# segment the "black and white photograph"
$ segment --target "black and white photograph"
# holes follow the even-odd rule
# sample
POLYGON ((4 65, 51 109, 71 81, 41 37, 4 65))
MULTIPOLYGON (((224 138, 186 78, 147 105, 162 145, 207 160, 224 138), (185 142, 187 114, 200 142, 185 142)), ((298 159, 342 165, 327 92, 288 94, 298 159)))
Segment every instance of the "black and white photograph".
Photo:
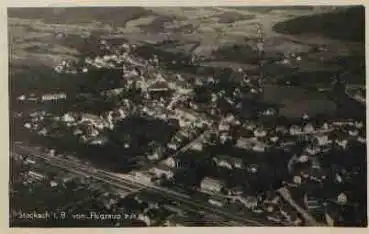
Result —
POLYGON ((7 40, 8 52, 9 138, 9 227, 64 227, 117 228, 156 227, 367 227, 366 69, 365 44, 365 7, 361 5, 190 6, 94 6, 58 7, 7 7, 7 40))

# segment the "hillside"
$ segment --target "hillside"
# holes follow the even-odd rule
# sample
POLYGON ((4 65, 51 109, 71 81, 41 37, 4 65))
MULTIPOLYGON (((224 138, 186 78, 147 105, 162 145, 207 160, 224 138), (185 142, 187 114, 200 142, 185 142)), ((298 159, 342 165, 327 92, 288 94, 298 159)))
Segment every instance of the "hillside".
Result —
MULTIPOLYGON (((349 70, 353 74, 351 83, 364 83, 365 77, 364 60, 364 45, 362 41, 363 7, 341 8, 300 6, 302 7, 201 7, 168 8, 158 7, 94 8, 8 8, 8 19, 9 52, 12 80, 19 73, 26 73, 18 77, 27 77, 27 71, 53 68, 64 59, 77 60, 97 50, 96 43, 101 35, 115 35, 117 42, 127 40, 132 43, 154 47, 157 53, 166 53, 167 57, 184 57, 190 54, 195 54, 206 58, 200 65, 209 68, 229 67, 236 69, 241 67, 251 72, 256 69, 255 64, 257 58, 254 52, 258 23, 262 26, 264 33, 264 46, 266 59, 276 61, 291 53, 301 54, 303 60, 298 64, 282 64, 271 63, 266 65, 265 74, 273 80, 279 80, 281 76, 289 79, 295 77, 308 83, 305 78, 315 73, 324 74, 324 80, 339 69, 349 70), (80 36, 87 33, 93 35, 87 40, 80 36), (326 47, 325 51, 316 51, 321 46, 326 47), (62 33, 63 37, 59 38, 57 33, 62 33)), ((314 76, 311 82, 317 82, 314 76)))

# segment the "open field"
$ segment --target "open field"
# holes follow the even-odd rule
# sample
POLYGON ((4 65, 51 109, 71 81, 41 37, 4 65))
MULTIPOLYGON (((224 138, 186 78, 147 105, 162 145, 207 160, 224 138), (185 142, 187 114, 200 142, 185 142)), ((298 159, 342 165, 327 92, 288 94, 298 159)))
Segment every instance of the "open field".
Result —
POLYGON ((270 8, 241 8, 219 7, 193 8, 136 8, 97 8, 93 9, 79 8, 70 9, 62 8, 53 10, 38 8, 25 10, 19 9, 9 9, 9 53, 12 92, 17 88, 37 86, 41 81, 45 88, 80 86, 85 78, 70 77, 66 78, 44 75, 32 78, 28 76, 29 72, 38 70, 37 74, 45 73, 41 70, 49 71, 64 59, 76 61, 95 52, 100 35, 113 35, 122 37, 130 42, 155 48, 153 51, 165 53, 168 58, 184 58, 190 54, 200 55, 206 58, 199 66, 218 69, 222 67, 241 68, 255 73, 258 58, 254 49, 258 23, 263 27, 265 57, 268 62, 265 66, 264 74, 269 81, 284 84, 288 82, 303 87, 330 86, 332 76, 339 70, 346 70, 351 74, 348 83, 364 85, 365 79, 364 43, 362 43, 362 29, 360 25, 354 28, 356 35, 339 35, 343 28, 347 28, 347 23, 352 22, 363 13, 363 8, 340 9, 312 7, 270 8), (300 54, 301 61, 293 61, 287 64, 275 63, 291 53, 300 54), (86 40, 80 36, 85 33, 95 36, 86 40), (318 19, 322 27, 318 28, 313 27, 318 19), (321 46, 327 47, 322 52, 316 49, 321 46), (166 40, 170 42, 154 46, 166 40), (301 20, 312 22, 306 25, 301 20), (58 38, 58 33, 63 33, 62 37, 58 38), (326 26, 330 30, 323 30, 326 26), (48 87, 49 82, 54 84, 48 87))
POLYGON ((330 115, 335 113, 336 107, 335 103, 327 98, 323 95, 318 92, 306 90, 302 88, 295 87, 279 86, 265 86, 264 89, 264 94, 263 98, 265 102, 281 106, 280 111, 280 115, 291 118, 298 118, 302 116, 308 112, 310 116, 314 117, 318 115, 330 115))
MULTIPOLYGON (((118 9, 110 8, 101 8, 89 10, 84 8, 51 10, 43 9, 28 9, 26 14, 21 13, 23 9, 9 9, 9 24, 10 28, 9 32, 14 35, 17 30, 18 35, 26 33, 25 41, 34 35, 42 42, 44 40, 42 34, 61 31, 78 35, 84 31, 108 31, 120 32, 129 38, 141 37, 142 42, 148 37, 161 39, 164 32, 167 38, 173 38, 185 44, 191 40, 200 42, 198 48, 195 52, 199 54, 209 52, 208 47, 213 45, 214 49, 228 43, 243 45, 246 38, 254 38, 256 34, 256 25, 261 23, 264 31, 267 51, 273 50, 285 53, 287 48, 291 52, 307 51, 313 45, 329 44, 335 47, 332 52, 344 53, 359 45, 354 42, 343 42, 331 39, 332 30, 341 26, 329 24, 331 30, 327 32, 320 29, 301 27, 298 18, 292 21, 290 17, 307 17, 312 20, 317 19, 324 23, 325 18, 331 23, 331 15, 310 16, 317 11, 310 7, 277 9, 271 10, 260 8, 244 8, 208 7, 204 8, 125 8, 118 9), (303 28, 307 32, 301 31, 296 33, 297 28, 303 28), (23 29, 15 27, 23 24, 23 29), (317 35, 321 36, 320 40, 315 39, 317 35), (283 25, 287 26, 280 29, 283 25)), ((335 17, 342 16, 341 23, 346 19, 344 13, 335 13, 335 17)), ((348 17, 351 23, 353 17, 351 13, 348 17)), ((23 43, 18 37, 17 42, 23 43)), ((361 38, 356 37, 356 41, 361 38)), ((360 12, 360 9, 355 12, 360 12)))

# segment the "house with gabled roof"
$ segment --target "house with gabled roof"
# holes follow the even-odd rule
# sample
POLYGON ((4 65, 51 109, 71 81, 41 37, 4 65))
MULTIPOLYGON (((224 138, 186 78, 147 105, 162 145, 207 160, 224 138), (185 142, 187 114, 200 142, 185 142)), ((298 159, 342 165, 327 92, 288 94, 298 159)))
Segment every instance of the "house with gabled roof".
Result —
POLYGON ((158 177, 160 177, 164 176, 169 179, 173 177, 174 176, 173 169, 170 167, 164 164, 158 164, 150 169, 150 172, 154 174, 158 177))
POLYGON ((208 177, 205 177, 201 182, 200 187, 202 191, 209 192, 215 192, 217 193, 221 191, 225 186, 225 185, 224 181, 223 181, 216 179, 208 177))
POLYGON ((224 167, 230 169, 238 168, 239 169, 243 168, 244 166, 242 159, 226 155, 216 155, 218 156, 214 156, 212 160, 215 162, 218 167, 224 167))

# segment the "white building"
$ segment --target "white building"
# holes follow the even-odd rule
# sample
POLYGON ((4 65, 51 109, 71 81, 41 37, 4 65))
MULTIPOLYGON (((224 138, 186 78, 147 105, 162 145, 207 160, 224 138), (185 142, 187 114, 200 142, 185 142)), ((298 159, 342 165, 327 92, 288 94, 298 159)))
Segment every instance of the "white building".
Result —
POLYGON ((132 172, 134 177, 141 182, 146 183, 151 183, 152 177, 153 176, 149 173, 147 173, 139 171, 134 171, 136 172, 132 172))
MULTIPOLYGON (((133 69, 134 70, 131 70, 124 72, 123 77, 127 79, 139 76, 139 75, 137 71, 133 69)), ((132 81, 131 79, 130 81, 132 81)))
POLYGON ((26 164, 35 164, 36 162, 34 160, 27 158, 25 161, 26 164))
POLYGON ((271 142, 276 143, 279 139, 279 137, 275 136, 269 138, 271 142))
POLYGON ((348 144, 348 142, 345 138, 345 140, 337 140, 335 141, 337 145, 339 145, 342 149, 346 149, 348 144))
POLYGON ((200 187, 202 191, 214 192, 219 193, 224 186, 224 182, 219 180, 207 177, 205 177, 201 182, 200 187))
POLYGON ((233 167, 231 163, 232 162, 230 162, 225 159, 214 157, 213 160, 219 168, 220 167, 226 168, 228 169, 232 169, 233 167))
POLYGON ((211 95, 211 102, 215 103, 218 99, 217 94, 216 96, 213 92, 211 95))
POLYGON ((175 168, 178 167, 178 162, 172 157, 168 157, 170 158, 167 158, 164 162, 165 165, 171 168, 175 168))
POLYGON ((164 80, 159 80, 149 86, 148 89, 149 92, 153 92, 168 91, 170 90, 168 82, 164 80))
POLYGON ((227 191, 229 191, 228 194, 229 195, 234 195, 239 196, 243 194, 244 193, 244 189, 240 186, 236 186, 231 188, 227 191))
POLYGON ((329 128, 329 127, 328 123, 324 123, 321 128, 323 130, 328 130, 329 128))
POLYGON ((243 163, 242 159, 229 156, 225 155, 218 155, 214 157, 213 156, 213 161, 215 162, 217 166, 222 167, 224 167, 230 169, 236 168, 240 169, 243 168, 243 163))
POLYGON ((92 145, 102 145, 106 143, 107 142, 107 138, 105 137, 96 137, 98 138, 94 139, 89 143, 92 145))
POLYGON ((62 121, 65 122, 75 122, 76 120, 73 115, 69 113, 65 113, 62 118, 62 121))
POLYGON ((315 138, 317 142, 318 145, 321 146, 325 146, 331 144, 332 142, 327 135, 319 135, 315 136, 315 138))
POLYGON ((265 130, 261 128, 258 128, 254 130, 254 136, 257 137, 265 137, 267 135, 267 131, 265 131, 265 130))
POLYGON ((147 155, 147 158, 152 161, 157 160, 159 160, 160 156, 158 152, 154 152, 154 153, 147 155))
POLYGON ((201 142, 197 142, 193 144, 191 148, 193 150, 198 151, 202 151, 203 149, 203 144, 201 142))
POLYGON ((255 164, 250 164, 248 165, 247 166, 247 171, 252 174, 254 174, 258 172, 259 170, 259 165, 255 164))
POLYGON ((223 121, 222 120, 218 127, 218 130, 221 131, 229 131, 230 130, 230 126, 227 122, 223 121))
POLYGON ((297 126, 298 125, 294 125, 290 127, 289 131, 290 135, 298 135, 302 133, 302 131, 301 127, 297 126))
POLYGON ((160 177, 164 176, 169 179, 173 177, 174 175, 173 171, 171 170, 173 169, 165 165, 158 165, 150 169, 150 172, 154 174, 158 177, 160 177))
POLYGON ((262 113, 264 116, 272 116, 276 114, 276 110, 271 108, 269 108, 262 113))
POLYGON ((45 179, 45 176, 39 173, 33 171, 29 171, 28 174, 29 176, 37 180, 41 180, 45 179))
POLYGON ((55 72, 60 73, 63 71, 63 66, 61 65, 59 65, 55 67, 54 70, 55 72))
POLYGON ((81 129, 77 128, 76 128, 73 133, 73 135, 79 135, 83 134, 83 131, 81 129))
POLYGON ((305 113, 302 117, 303 120, 308 120, 310 117, 305 113))
POLYGON ((309 145, 305 150, 308 154, 313 155, 315 155, 321 152, 321 148, 314 145, 309 145))
POLYGON ((32 127, 31 123, 25 123, 24 126, 26 128, 31 129, 32 127))
POLYGON ((174 150, 178 150, 179 149, 179 145, 175 142, 169 142, 167 145, 168 148, 174 150))
POLYGON ((198 118, 195 113, 189 110, 184 108, 180 109, 176 108, 178 109, 175 109, 175 115, 180 118, 186 119, 187 121, 194 122, 197 120, 198 120, 198 118))
POLYGON ((210 198, 208 201, 210 204, 215 206, 222 207, 224 206, 224 202, 218 199, 214 198, 210 198))
POLYGON ((359 136, 357 139, 358 142, 364 144, 366 143, 366 138, 364 137, 359 136))
POLYGON ((258 152, 265 152, 266 148, 266 145, 260 142, 256 142, 253 146, 252 149, 253 151, 258 152))
POLYGON ((26 97, 25 95, 20 95, 22 96, 17 97, 17 100, 23 101, 27 98, 26 97))
POLYGON ((355 122, 355 127, 359 129, 363 128, 364 126, 363 122, 359 121, 360 122, 355 122))
POLYGON ((51 187, 55 187, 58 186, 58 183, 54 181, 50 181, 50 185, 51 187))
POLYGON ((237 140, 236 147, 244 149, 251 149, 253 146, 253 140, 252 142, 249 138, 245 138, 241 137, 237 140))
POLYGON ((38 133, 39 135, 46 136, 48 132, 46 128, 45 127, 41 129, 38 133))
POLYGON ((101 118, 99 116, 91 114, 85 113, 81 115, 81 122, 93 122, 91 123, 101 121, 101 118))
POLYGON ((297 161, 301 163, 305 163, 309 161, 310 159, 308 155, 301 155, 301 156, 297 158, 297 161))
POLYGON ((305 134, 306 133, 309 134, 309 133, 313 133, 315 130, 314 126, 310 123, 309 123, 305 125, 303 130, 305 134))
POLYGON ((351 129, 353 130, 349 130, 348 132, 350 136, 354 136, 355 137, 359 135, 359 131, 355 129, 351 129))

